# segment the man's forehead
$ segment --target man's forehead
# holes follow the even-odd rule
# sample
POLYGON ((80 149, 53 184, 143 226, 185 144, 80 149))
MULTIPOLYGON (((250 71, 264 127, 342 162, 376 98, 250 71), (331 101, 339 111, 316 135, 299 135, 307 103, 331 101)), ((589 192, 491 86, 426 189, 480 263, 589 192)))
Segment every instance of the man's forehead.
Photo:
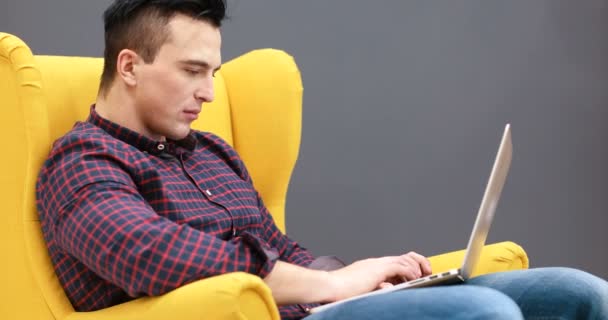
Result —
POLYGON ((221 62, 221 35, 219 29, 206 21, 193 19, 189 17, 184 16, 173 18, 169 24, 169 36, 165 44, 173 48, 180 57, 178 60, 183 60, 200 61, 209 64, 211 68, 217 68, 221 62))

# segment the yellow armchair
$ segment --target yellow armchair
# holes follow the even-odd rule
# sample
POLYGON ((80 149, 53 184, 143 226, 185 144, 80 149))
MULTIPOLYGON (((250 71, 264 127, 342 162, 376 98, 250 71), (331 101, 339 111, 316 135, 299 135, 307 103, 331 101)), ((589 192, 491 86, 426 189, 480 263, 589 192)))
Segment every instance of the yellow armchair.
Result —
MULTIPOLYGON (((70 129, 75 121, 86 119, 90 105, 95 99, 103 62, 101 58, 34 56, 26 44, 11 34, 0 33, 0 146, 3 151, 0 179, 0 249, 5 258, 0 267, 0 319, 55 319, 59 320, 102 319, 280 319, 269 289, 259 277, 243 273, 232 273, 194 282, 159 297, 146 297, 94 312, 76 312, 65 295, 52 267, 41 232, 35 204, 35 184, 38 171, 47 155, 53 141, 70 129)), ((285 231, 284 210, 288 184, 299 150, 301 126, 302 88, 300 74, 292 58, 281 51, 267 49, 250 52, 223 65, 215 80, 216 101, 204 107, 199 121, 194 124, 195 128, 214 132, 236 148, 246 164, 261 195, 280 228, 285 231)), ((514 243, 507 242, 486 246, 477 274, 528 267, 526 253, 514 243)), ((459 251, 430 258, 436 271, 456 267, 462 260, 463 251, 459 251)))

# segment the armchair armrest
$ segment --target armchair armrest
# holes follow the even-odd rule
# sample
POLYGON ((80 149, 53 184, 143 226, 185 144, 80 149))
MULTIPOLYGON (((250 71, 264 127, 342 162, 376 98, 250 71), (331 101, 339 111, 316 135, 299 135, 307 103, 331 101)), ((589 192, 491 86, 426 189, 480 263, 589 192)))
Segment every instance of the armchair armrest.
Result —
MULTIPOLYGON (((527 255, 523 248, 513 242, 507 241, 488 245, 483 248, 480 260, 473 272, 472 276, 510 270, 525 269, 529 268, 529 263, 527 255)), ((461 250, 434 256, 429 258, 434 273, 441 272, 460 267, 464 258, 465 250, 461 250)))
POLYGON ((101 310, 90 312, 75 312, 69 315, 65 320, 108 320, 112 319, 133 320, 176 319, 183 320, 206 319, 227 319, 242 320, 246 319, 275 320, 281 320, 278 311, 269 289, 259 277, 246 273, 236 272, 197 281, 184 286, 158 297, 146 297, 101 310))

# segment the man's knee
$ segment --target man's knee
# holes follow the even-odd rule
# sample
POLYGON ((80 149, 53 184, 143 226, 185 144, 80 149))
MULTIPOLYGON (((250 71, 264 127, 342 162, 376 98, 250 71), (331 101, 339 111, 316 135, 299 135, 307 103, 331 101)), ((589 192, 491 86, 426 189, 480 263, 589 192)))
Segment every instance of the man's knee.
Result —
POLYGON ((558 291, 561 296, 568 297, 569 302, 578 305, 577 309, 581 312, 591 314, 579 315, 581 318, 596 314, 604 316, 608 316, 608 282, 598 277, 583 271, 570 268, 559 267, 555 268, 546 268, 546 277, 553 278, 554 291, 558 291))

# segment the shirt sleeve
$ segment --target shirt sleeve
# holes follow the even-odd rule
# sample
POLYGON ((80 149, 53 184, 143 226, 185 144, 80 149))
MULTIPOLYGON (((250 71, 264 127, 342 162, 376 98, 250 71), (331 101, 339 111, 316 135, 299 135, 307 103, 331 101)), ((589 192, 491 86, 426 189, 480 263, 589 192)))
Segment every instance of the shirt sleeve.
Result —
POLYGON ((47 183, 46 214, 53 213, 52 218, 46 220, 51 221, 56 241, 61 248, 79 260, 101 277, 120 287, 133 297, 159 295, 196 280, 229 272, 242 271, 264 277, 273 269, 278 253, 255 237, 245 235, 226 241, 184 225, 177 224, 156 214, 139 193, 136 186, 119 164, 106 154, 94 152, 79 152, 78 161, 60 161, 45 179, 47 183))

